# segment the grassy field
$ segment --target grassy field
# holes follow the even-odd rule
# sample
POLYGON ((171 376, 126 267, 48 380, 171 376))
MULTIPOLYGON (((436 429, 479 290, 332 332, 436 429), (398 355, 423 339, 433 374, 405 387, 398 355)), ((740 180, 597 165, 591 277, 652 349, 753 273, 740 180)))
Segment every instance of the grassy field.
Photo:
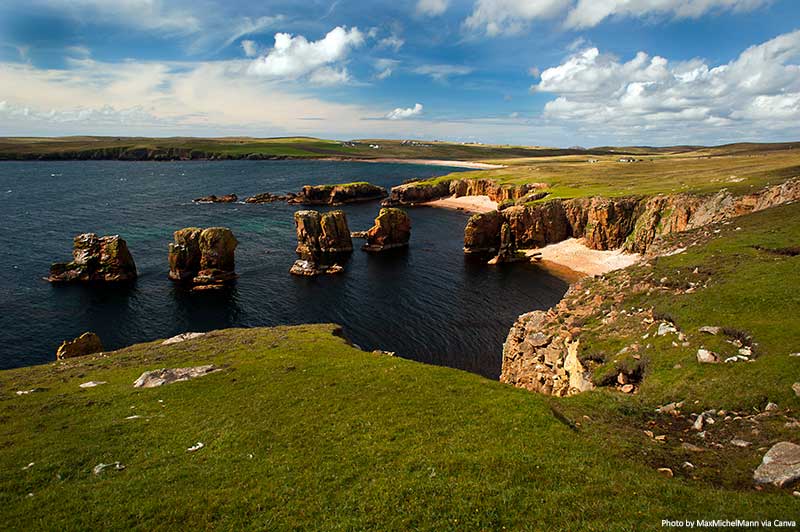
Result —
MULTIPOLYGON (((502 169, 467 172, 436 179, 467 178, 491 178, 504 183, 547 183, 551 194, 546 199, 588 196, 619 196, 685 192, 706 193, 726 188, 735 192, 745 192, 800 176, 800 144, 765 145, 734 145, 716 148, 676 149, 672 153, 662 149, 649 152, 639 147, 636 156, 604 155, 577 155, 487 160, 486 162, 507 165, 502 169), (620 158, 632 158, 636 162, 619 162, 620 158)), ((633 148, 616 148, 622 152, 633 148)))
POLYGON ((756 489, 750 478, 766 449, 778 440, 800 441, 798 429, 786 424, 800 413, 800 401, 790 388, 800 375, 800 359, 788 354, 800 350, 800 257, 778 251, 800 243, 800 205, 788 205, 738 219, 732 224, 674 236, 674 245, 690 246, 685 252, 586 283, 587 297, 602 296, 602 313, 588 318, 582 329, 582 355, 605 356, 634 341, 642 344, 646 370, 639 393, 627 396, 606 387, 564 400, 541 396, 462 372, 360 351, 333 334, 335 326, 323 325, 221 331, 176 345, 140 344, 114 353, 0 372, 0 519, 6 529, 138 529, 503 530, 660 530, 662 519, 799 519, 798 500, 788 490, 756 489), (733 346, 696 330, 703 325, 717 325, 752 336, 758 357, 753 363, 698 365, 693 358, 700 344, 724 353, 733 346), (195 380, 153 389, 134 389, 131 384, 144 370, 211 363, 224 370, 195 380), (672 336, 643 340, 656 326, 633 316, 604 324, 602 317, 614 304, 618 308, 652 307, 659 319, 670 319, 686 335, 689 347, 671 345, 672 336), (701 441, 689 427, 688 413, 711 408, 734 411, 745 419, 724 421, 721 414, 701 441), (684 401, 683 418, 655 413, 655 407, 671 401, 684 401), (94 465, 121 461, 126 469, 93 475, 94 465), (652 282, 663 288, 647 295, 630 287, 652 282), (779 411, 755 417, 770 400, 779 404, 779 411), (752 442, 746 449, 730 445, 732 437, 752 442), (78 384, 92 380, 108 383, 83 390, 78 384), (666 479, 656 469, 669 466, 676 476, 666 479), (702 447, 702 452, 686 451, 684 441, 702 447), (186 452, 197 441, 206 444, 200 451, 186 452), (704 287, 685 294, 690 282, 704 287), (16 390, 38 390, 18 397, 16 390))

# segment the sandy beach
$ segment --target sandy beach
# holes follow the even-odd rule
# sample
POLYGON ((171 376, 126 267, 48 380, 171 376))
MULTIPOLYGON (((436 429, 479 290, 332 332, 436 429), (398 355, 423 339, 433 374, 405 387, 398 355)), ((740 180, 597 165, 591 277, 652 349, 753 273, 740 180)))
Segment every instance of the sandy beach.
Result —
POLYGON ((445 166, 472 169, 497 169, 504 168, 507 166, 486 163, 466 161, 444 160, 416 159, 385 158, 365 159, 360 159, 354 158, 352 159, 335 159, 338 160, 345 160, 358 162, 379 163, 396 163, 415 164, 437 166, 445 166))
POLYGON ((493 211, 497 209, 497 202, 493 201, 487 196, 465 196, 457 197, 453 196, 432 201, 421 204, 435 207, 452 209, 475 213, 483 213, 493 211))
POLYGON ((565 268, 574 272, 577 277, 588 275, 601 275, 611 271, 627 267, 635 263, 640 259, 640 255, 636 254, 626 253, 621 250, 600 251, 591 249, 585 246, 580 239, 572 238, 531 251, 541 252, 541 264, 553 270, 554 273, 570 277, 574 277, 565 268))

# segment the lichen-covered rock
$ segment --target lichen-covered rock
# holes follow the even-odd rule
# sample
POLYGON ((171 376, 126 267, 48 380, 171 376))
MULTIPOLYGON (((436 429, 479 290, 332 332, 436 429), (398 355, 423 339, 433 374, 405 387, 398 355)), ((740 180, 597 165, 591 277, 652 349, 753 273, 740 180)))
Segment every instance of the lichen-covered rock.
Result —
POLYGON ((385 188, 366 182, 355 182, 346 184, 330 185, 304 186, 301 191, 297 195, 290 199, 290 203, 298 203, 306 205, 338 205, 343 204, 377 200, 385 198, 388 194, 385 188))
POLYGON ((385 206, 410 205, 427 202, 445 197, 451 195, 450 188, 450 181, 446 180, 442 180, 434 183, 426 182, 415 182, 403 184, 392 188, 389 197, 381 204, 385 206))
POLYGON ((296 250, 300 258, 291 266, 290 273, 297 275, 308 276, 342 272, 342 267, 338 263, 346 260, 346 255, 353 250, 352 240, 345 213, 339 210, 321 213, 311 210, 301 210, 294 214, 298 242, 296 250))
POLYGON ((174 232, 174 242, 170 244, 169 249, 170 279, 177 281, 190 282, 195 286, 220 287, 226 283, 236 279, 235 268, 235 252, 238 242, 230 229, 222 227, 202 228, 185 228, 174 232))
POLYGON ((507 221, 502 223, 500 234, 500 241, 497 255, 489 261, 489 264, 496 264, 523 261, 528 260, 525 254, 519 251, 516 244, 515 238, 507 221))
POLYGON ((56 359, 60 360, 102 352, 103 348, 100 338, 94 333, 90 332, 86 332, 78 337, 70 341, 65 340, 58 348, 56 354, 56 359))
POLYGON ((47 280, 51 282, 116 282, 131 281, 137 278, 136 266, 125 241, 118 235, 98 237, 95 233, 85 233, 75 237, 73 243, 73 261, 68 263, 54 263, 50 269, 50 274, 47 280))
POLYGON ((362 248, 366 251, 376 252, 408 246, 411 230, 411 222, 410 218, 405 211, 395 208, 382 208, 378 216, 375 220, 375 224, 367 231, 366 242, 362 248))
POLYGON ((494 253, 499 249, 500 241, 500 233, 504 218, 498 211, 490 211, 492 212, 476 214, 470 217, 465 228, 464 241, 464 254, 485 254, 494 253))
POLYGON ((199 241, 202 228, 191 227, 175 231, 173 235, 175 241, 169 244, 168 258, 170 267, 169 278, 176 281, 186 281, 192 279, 200 269, 200 260, 201 254, 199 241))
POLYGON ((778 487, 789 487, 800 482, 800 445, 789 442, 779 442, 769 449, 763 458, 761 463, 754 473, 754 481, 760 484, 772 484, 778 487))
POLYGON ((138 388, 149 388, 158 387, 169 384, 186 381, 220 371, 221 369, 213 365, 203 365, 203 366, 180 368, 173 368, 169 369, 165 368, 145 372, 133 383, 133 387, 138 388))
POLYGON ((407 183, 392 188, 389 198, 384 202, 384 206, 411 205, 428 202, 450 196, 487 196, 492 200, 499 203, 507 200, 514 201, 525 197, 534 191, 547 187, 548 185, 541 183, 531 183, 518 185, 510 184, 501 184, 492 179, 452 179, 433 182, 426 181, 407 183))
POLYGON ((572 231, 568 221, 564 204, 559 200, 554 200, 532 205, 510 207, 502 211, 503 219, 509 223, 511 231, 519 248, 537 248, 545 245, 563 240, 572 236, 572 231))

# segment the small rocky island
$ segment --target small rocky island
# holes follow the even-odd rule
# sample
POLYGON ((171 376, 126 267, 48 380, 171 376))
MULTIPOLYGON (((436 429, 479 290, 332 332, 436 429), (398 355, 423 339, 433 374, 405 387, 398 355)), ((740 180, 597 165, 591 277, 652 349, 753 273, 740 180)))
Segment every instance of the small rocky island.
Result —
POLYGON ((174 281, 191 284, 193 290, 218 289, 237 278, 235 271, 235 252, 238 242, 230 229, 223 227, 213 227, 204 229, 193 227, 189 227, 174 232, 174 242, 169 244, 169 278, 174 281))
POLYGON ((382 208, 373 226, 366 233, 366 242, 362 248, 363 250, 373 252, 378 252, 396 248, 407 247, 409 242, 411 229, 411 222, 410 218, 405 211, 397 208, 382 208))
POLYGON ((238 196, 234 193, 221 196, 211 195, 198 198, 194 199, 193 202, 198 203, 234 203, 238 202, 238 196))
POLYGON ((339 263, 344 261, 353 249, 352 240, 345 213, 341 209, 321 214, 313 210, 301 210, 294 213, 298 243, 296 251, 300 258, 291 266, 290 273, 302 276, 314 276, 322 274, 330 274, 342 272, 343 268, 339 263))
POLYGON ((71 282, 122 282, 135 280, 137 276, 136 266, 124 239, 117 235, 99 237, 93 233, 84 233, 75 237, 73 241, 73 261, 66 263, 55 263, 51 265, 47 280, 54 283, 71 282))
POLYGON ((334 205, 379 200, 387 197, 388 193, 385 188, 365 182, 355 182, 346 184, 328 185, 304 186, 298 195, 288 200, 291 203, 307 205, 334 205))

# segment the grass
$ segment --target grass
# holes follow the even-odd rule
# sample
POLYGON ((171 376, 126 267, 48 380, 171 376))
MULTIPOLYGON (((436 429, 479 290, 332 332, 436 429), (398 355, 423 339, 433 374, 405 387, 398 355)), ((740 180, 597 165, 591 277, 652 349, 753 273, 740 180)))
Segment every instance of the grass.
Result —
POLYGON ((507 184, 544 183, 549 184, 549 194, 544 201, 555 198, 568 198, 588 196, 616 197, 620 196, 666 194, 685 192, 705 194, 725 188, 735 193, 744 193, 800 176, 800 146, 793 144, 778 145, 756 145, 746 152, 740 145, 666 153, 662 151, 638 154, 634 163, 619 163, 619 155, 578 155, 490 160, 486 162, 508 165, 501 169, 466 172, 435 178, 440 181, 456 178, 490 178, 507 184))

